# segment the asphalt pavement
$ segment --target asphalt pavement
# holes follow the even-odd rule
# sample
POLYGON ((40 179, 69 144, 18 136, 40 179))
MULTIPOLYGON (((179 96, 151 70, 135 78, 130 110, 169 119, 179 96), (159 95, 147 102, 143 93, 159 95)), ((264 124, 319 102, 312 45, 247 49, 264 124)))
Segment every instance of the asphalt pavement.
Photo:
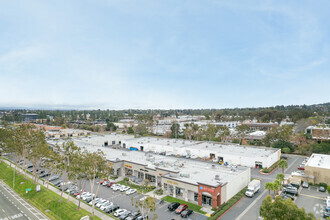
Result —
POLYGON ((38 210, 30 204, 28 203, 8 186, 0 180, 0 220, 6 220, 23 219, 34 220, 49 219, 45 216, 38 210))

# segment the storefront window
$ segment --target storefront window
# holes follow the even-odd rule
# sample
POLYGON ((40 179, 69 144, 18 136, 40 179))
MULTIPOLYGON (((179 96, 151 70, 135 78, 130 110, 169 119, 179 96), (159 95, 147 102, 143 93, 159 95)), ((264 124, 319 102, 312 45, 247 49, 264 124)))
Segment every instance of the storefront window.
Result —
POLYGON ((184 191, 182 188, 176 187, 176 195, 178 196, 182 196, 183 195, 183 191, 184 191))
POLYGON ((145 175, 146 179, 147 179, 151 182, 155 182, 156 180, 155 181, 155 176, 147 174, 146 173, 146 177, 145 175))
POLYGON ((132 172, 133 173, 131 169, 127 168, 125 168, 125 176, 132 176, 132 172))
POLYGON ((198 193, 194 193, 194 201, 197 201, 198 203, 198 193))
POLYGON ((202 203, 208 205, 212 206, 212 197, 206 195, 202 195, 202 203))
POLYGON ((140 172, 138 172, 138 178, 140 179, 144 179, 144 173, 140 172))
POLYGON ((166 191, 168 186, 165 182, 164 185, 164 191, 166 191))

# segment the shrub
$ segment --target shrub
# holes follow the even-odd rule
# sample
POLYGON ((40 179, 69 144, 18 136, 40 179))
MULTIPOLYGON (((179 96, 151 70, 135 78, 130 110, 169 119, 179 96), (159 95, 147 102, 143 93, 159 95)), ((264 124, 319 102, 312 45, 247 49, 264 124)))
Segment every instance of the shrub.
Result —
POLYGON ((163 190, 161 189, 157 189, 156 191, 155 189, 155 194, 158 195, 163 195, 163 190))
POLYGON ((291 152, 290 148, 286 147, 284 148, 282 148, 282 153, 286 153, 287 154, 291 152))
POLYGON ((330 186, 327 186, 327 190, 330 195, 330 186))
POLYGON ((322 186, 326 188, 327 188, 327 184, 322 182, 318 184, 320 185, 318 186, 322 186))

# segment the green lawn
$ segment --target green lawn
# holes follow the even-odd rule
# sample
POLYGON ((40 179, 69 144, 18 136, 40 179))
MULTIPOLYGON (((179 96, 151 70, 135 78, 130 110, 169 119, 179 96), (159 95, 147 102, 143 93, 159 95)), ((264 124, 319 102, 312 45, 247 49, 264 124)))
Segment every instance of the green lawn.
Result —
MULTIPOLYGON (((33 205, 40 210, 51 219, 65 219, 70 220, 75 219, 79 219, 84 216, 91 214, 83 209, 77 211, 77 205, 71 202, 67 202, 67 200, 63 198, 63 202, 59 202, 60 196, 51 190, 47 191, 45 187, 41 186, 41 191, 36 193, 36 185, 29 179, 24 179, 24 175, 18 175, 16 172, 15 181, 15 191, 33 205), (26 194, 26 188, 30 188, 33 190, 26 194), (46 213, 45 210, 50 210, 46 213)), ((3 162, 0 162, 0 179, 4 180, 11 188, 13 185, 13 169, 3 162)), ((96 216, 94 216, 93 219, 101 219, 96 216)), ((66 193, 63 197, 67 198, 66 193)))
POLYGON ((148 188, 147 189, 139 185, 133 184, 125 180, 123 180, 116 183, 123 185, 128 186, 132 189, 136 189, 139 193, 147 193, 155 189, 157 187, 153 186, 148 186, 148 188))
POLYGON ((183 204, 183 203, 188 205, 188 208, 194 211, 202 214, 206 214, 207 213, 199 209, 203 208, 202 207, 198 205, 184 201, 185 200, 181 200, 170 196, 166 196, 161 199, 163 200, 170 203, 177 202, 181 204, 183 204))
POLYGON ((245 194, 247 187, 245 187, 228 201, 227 203, 223 203, 212 215, 209 219, 211 220, 215 220, 228 210, 230 208, 245 195, 245 194))

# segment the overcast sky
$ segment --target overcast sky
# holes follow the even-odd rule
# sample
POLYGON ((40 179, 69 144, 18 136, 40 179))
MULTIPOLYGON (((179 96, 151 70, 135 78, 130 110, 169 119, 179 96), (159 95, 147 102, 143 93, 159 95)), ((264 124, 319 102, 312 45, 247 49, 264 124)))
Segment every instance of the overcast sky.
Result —
POLYGON ((135 108, 210 108, 266 106, 330 102, 330 21, 329 16, 330 0, 311 1, 293 0, 260 1, 180 0, 167 1, 101 0, 42 0, 38 1, 30 0, 0 0, 0 106, 40 107, 47 106, 69 106, 75 108, 93 108, 112 109, 135 108))

